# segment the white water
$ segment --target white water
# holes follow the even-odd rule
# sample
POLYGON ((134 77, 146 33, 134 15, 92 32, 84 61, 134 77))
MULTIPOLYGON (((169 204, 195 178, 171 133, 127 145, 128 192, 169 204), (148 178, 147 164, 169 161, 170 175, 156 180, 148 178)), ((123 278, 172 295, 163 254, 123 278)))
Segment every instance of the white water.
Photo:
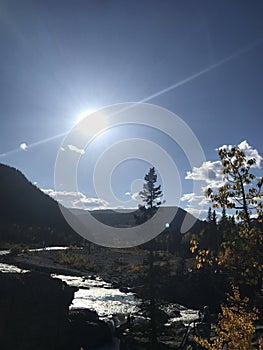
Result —
POLYGON ((16 267, 18 266, 8 264, 0 263, 0 271, 6 273, 24 273, 29 271, 27 270, 26 270, 16 267))
MULTIPOLYGON (((135 294, 131 293, 123 293, 119 291, 119 289, 114 288, 108 283, 103 280, 99 277, 93 277, 87 278, 53 274, 50 276, 58 278, 66 282, 68 285, 77 287, 80 289, 75 294, 74 300, 70 308, 85 308, 96 311, 100 317, 104 317, 115 314, 128 314, 135 313, 138 309, 139 299, 136 298, 135 294)), ((0 271, 6 273, 21 273, 28 272, 28 270, 24 270, 10 264, 0 263, 0 271)), ((65 249, 68 247, 48 247, 44 250, 58 250, 65 249)), ((9 253, 9 251, 0 251, 0 255, 5 255, 9 253)), ((42 249, 32 249, 32 251, 39 251, 42 249)))
MULTIPOLYGON (((52 277, 59 278, 67 283, 68 285, 77 287, 80 289, 75 293, 75 297, 70 308, 87 308, 96 311, 100 317, 106 317, 117 313, 121 319, 120 315, 135 314, 139 309, 140 300, 132 293, 124 293, 115 288, 112 288, 111 284, 106 282, 99 277, 79 277, 53 274, 52 277)), ((169 319, 169 324, 179 321, 181 321, 187 324, 198 318, 198 311, 189 309, 179 306, 181 315, 182 316, 169 319)), ((2 263, 0 263, 0 271, 7 273, 23 273, 29 271, 21 269, 16 266, 2 263)), ((48 247, 44 250, 56 250, 65 249, 68 247, 48 247)), ((170 304, 169 309, 178 308, 178 305, 170 304)), ((0 255, 4 255, 9 253, 9 251, 4 251, 0 251, 0 255)))
POLYGON ((133 293, 124 293, 115 288, 112 288, 111 284, 107 283, 99 277, 93 278, 86 278, 70 276, 60 275, 53 274, 52 277, 56 277, 64 281, 69 285, 78 287, 80 289, 75 293, 75 297, 71 306, 72 309, 77 308, 87 308, 93 310, 97 312, 99 316, 103 317, 115 314, 124 314, 135 313, 138 309, 138 305, 139 301, 133 293))
MULTIPOLYGON (((34 252, 46 250, 47 251, 65 250, 69 248, 68 246, 53 246, 51 247, 39 248, 33 249, 29 249, 29 251, 34 252)), ((80 247, 79 249, 81 249, 80 247)))
POLYGON ((5 255, 9 254, 10 251, 8 250, 0 250, 0 255, 5 255))

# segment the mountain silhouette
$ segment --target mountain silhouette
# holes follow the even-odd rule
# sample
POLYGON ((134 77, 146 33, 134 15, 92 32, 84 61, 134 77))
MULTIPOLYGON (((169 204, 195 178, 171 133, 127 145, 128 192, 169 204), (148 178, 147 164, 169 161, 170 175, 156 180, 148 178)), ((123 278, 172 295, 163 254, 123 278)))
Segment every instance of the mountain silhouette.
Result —
POLYGON ((80 242, 82 238, 72 230, 65 220, 56 201, 44 193, 34 185, 18 170, 12 167, 0 163, 0 241, 6 241, 20 243, 29 243, 42 244, 43 242, 51 244, 72 244, 80 242))
MULTIPOLYGON (((93 216, 99 221, 106 225, 117 227, 130 227, 138 225, 136 221, 136 217, 140 216, 141 214, 139 209, 120 209, 116 210, 110 209, 102 209, 98 210, 93 210, 88 212, 93 216)), ((189 225, 191 222, 195 226, 200 225, 200 221, 180 207, 169 207, 163 206, 159 208, 165 216, 166 212, 174 211, 174 218, 169 222, 167 222, 167 227, 163 230, 167 229, 172 230, 181 230, 185 219, 189 221, 189 225)), ((80 209, 68 209, 81 220, 85 221, 86 214, 86 210, 80 209)))
MULTIPOLYGON (((61 212, 57 202, 34 185, 18 170, 12 167, 0 163, 0 242, 8 242, 42 245, 44 241, 46 245, 62 245, 79 244, 83 242, 83 238, 72 229, 67 222, 61 212)), ((137 225, 136 219, 140 214, 140 210, 108 210, 97 210, 89 211, 97 220, 107 225, 117 227, 131 227, 137 225)), ((201 222, 183 209, 176 207, 161 207, 160 210, 164 213, 174 211, 175 215, 173 219, 164 226, 164 232, 176 233, 179 234, 184 231, 185 222, 189 223, 196 228, 200 226, 201 222)), ((77 220, 84 224, 89 217, 87 211, 79 209, 66 209, 73 220, 77 220)))

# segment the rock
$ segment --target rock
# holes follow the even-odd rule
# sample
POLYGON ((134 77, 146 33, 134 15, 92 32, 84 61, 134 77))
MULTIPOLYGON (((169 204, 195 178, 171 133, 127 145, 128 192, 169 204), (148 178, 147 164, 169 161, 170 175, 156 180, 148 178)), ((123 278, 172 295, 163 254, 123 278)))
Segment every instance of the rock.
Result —
POLYGON ((99 317, 96 311, 90 310, 88 309, 79 308, 75 309, 69 310, 68 319, 69 317, 70 322, 97 322, 99 321, 99 317))
POLYGON ((81 347, 86 348, 92 348, 100 346, 104 344, 112 341, 113 332, 109 324, 99 319, 98 314, 94 311, 86 309, 76 309, 74 310, 70 310, 69 314, 70 326, 70 339, 71 344, 70 349, 73 350, 79 350, 81 347))
POLYGON ((66 283, 56 278, 51 278, 48 274, 33 272, 24 274, 6 273, 0 273, 0 339, 1 349, 10 350, 78 350, 82 347, 84 348, 95 347, 112 340, 112 331, 108 323, 99 320, 98 314, 93 311, 84 309, 72 310, 68 311, 74 297, 74 293, 78 288, 68 286, 66 283))
POLYGON ((133 293, 137 290, 136 289, 135 287, 123 287, 119 288, 119 291, 123 293, 133 293))
POLYGON ((41 273, 34 273, 30 273, 22 274, 0 273, 0 340, 1 348, 7 350, 11 349, 42 350, 51 349, 58 350, 67 348, 69 329, 68 310, 74 296, 74 288, 70 287, 60 280, 51 278, 49 275, 41 273))

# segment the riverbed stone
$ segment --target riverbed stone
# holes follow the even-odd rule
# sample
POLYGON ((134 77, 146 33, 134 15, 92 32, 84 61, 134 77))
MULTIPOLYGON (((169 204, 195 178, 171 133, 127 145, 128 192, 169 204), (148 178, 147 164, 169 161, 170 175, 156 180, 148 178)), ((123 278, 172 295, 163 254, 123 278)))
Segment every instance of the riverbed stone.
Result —
POLYGON ((29 272, 24 274, 20 273, 0 273, 0 348, 7 350, 78 350, 82 347, 96 346, 112 339, 112 336, 109 325, 105 322, 99 320, 97 313, 89 310, 76 310, 69 313, 69 307, 73 300, 76 287, 70 287, 64 282, 57 278, 53 278, 47 274, 36 272, 29 272))
POLYGON ((70 287, 60 280, 51 278, 49 275, 45 274, 31 272, 23 274, 0 273, 0 337, 1 348, 5 349, 28 350, 65 349, 68 341, 68 331, 69 327, 68 314, 68 309, 74 297, 74 288, 70 287))

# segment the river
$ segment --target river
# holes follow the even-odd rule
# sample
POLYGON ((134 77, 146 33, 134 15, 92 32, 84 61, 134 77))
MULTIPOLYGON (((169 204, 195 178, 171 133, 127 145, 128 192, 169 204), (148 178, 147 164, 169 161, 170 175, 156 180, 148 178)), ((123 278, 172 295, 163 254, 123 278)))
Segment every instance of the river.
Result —
MULTIPOLYGON (((142 317, 139 311, 139 305, 141 301, 134 293, 122 293, 119 289, 111 287, 111 284, 106 282, 98 276, 83 277, 79 277, 67 275, 53 274, 50 276, 58 278, 64 281, 69 285, 78 287, 78 291, 76 293, 72 304, 69 308, 87 308, 96 311, 101 318, 107 318, 113 315, 117 315, 120 323, 122 322, 127 314, 133 314, 138 318, 142 317)), ((174 322, 181 321, 187 324, 197 318, 198 312, 195 310, 188 309, 177 304, 169 304, 165 310, 169 315, 169 310, 180 309, 181 317, 170 318, 169 323, 170 324, 174 322)), ((0 263, 0 271, 5 273, 9 272, 14 273, 24 273, 29 270, 23 270, 16 266, 2 263, 0 263)), ((60 250, 68 248, 66 247, 49 247, 44 250, 60 250)), ((0 255, 8 254, 9 250, 1 250, 0 255)))

